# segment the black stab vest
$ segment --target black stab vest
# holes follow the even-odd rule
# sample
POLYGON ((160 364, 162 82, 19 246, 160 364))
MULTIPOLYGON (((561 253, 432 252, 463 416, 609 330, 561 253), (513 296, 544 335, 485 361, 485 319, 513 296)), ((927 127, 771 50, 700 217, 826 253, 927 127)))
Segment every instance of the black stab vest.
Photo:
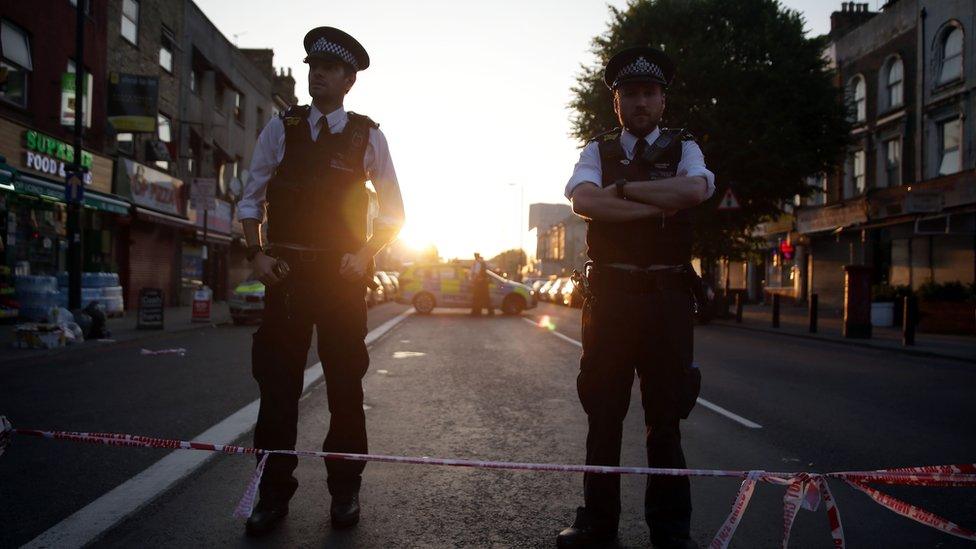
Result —
POLYGON ((369 130, 378 126, 367 117, 348 112, 349 121, 341 133, 331 135, 325 120, 316 141, 312 141, 308 118, 309 106, 291 107, 282 117, 285 128, 285 154, 267 188, 268 227, 270 244, 290 243, 336 252, 355 252, 365 245, 367 234, 368 194, 365 185, 367 178, 364 168, 364 157, 369 137, 369 130))
MULTIPOLYGON (((691 210, 685 209, 668 218, 657 217, 627 222, 588 221, 587 235, 588 257, 596 263, 622 263, 640 266, 659 265, 682 265, 690 262, 693 235, 691 210)), ((675 177, 682 154, 683 130, 662 129, 661 136, 668 135, 672 137, 671 145, 660 154, 650 167, 636 161, 628 161, 620 141, 620 131, 602 136, 598 140, 602 171, 602 186, 606 187, 621 179, 632 181, 665 179, 675 177)))

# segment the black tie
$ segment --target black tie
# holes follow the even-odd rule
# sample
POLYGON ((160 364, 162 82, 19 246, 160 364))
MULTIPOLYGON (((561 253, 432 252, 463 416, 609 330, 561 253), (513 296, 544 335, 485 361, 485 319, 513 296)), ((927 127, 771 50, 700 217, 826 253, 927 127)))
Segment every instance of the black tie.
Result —
POLYGON ((640 137, 634 147, 632 157, 634 162, 643 162, 643 157, 646 152, 649 145, 644 137, 640 137))

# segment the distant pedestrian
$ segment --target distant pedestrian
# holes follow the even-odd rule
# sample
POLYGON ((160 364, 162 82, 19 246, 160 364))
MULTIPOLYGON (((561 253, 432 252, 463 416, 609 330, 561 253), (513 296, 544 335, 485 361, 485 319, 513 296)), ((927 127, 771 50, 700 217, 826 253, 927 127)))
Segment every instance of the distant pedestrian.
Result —
POLYGON ((488 316, 494 316, 494 311, 490 296, 490 282, 487 263, 478 252, 474 254, 475 259, 471 269, 472 295, 472 305, 471 316, 480 316, 482 309, 487 309, 488 316))

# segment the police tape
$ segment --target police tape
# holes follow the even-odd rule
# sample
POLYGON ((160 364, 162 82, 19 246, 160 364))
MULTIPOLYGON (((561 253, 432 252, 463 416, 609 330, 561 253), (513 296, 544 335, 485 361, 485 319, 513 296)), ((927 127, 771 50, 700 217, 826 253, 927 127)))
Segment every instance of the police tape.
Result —
POLYGON ((893 485, 954 487, 976 487, 976 464, 947 465, 829 473, 778 472, 582 465, 495 461, 290 450, 267 450, 249 447, 114 433, 51 431, 14 428, 5 416, 0 416, 0 457, 11 442, 13 435, 72 441, 111 446, 205 451, 229 454, 249 454, 261 457, 234 512, 235 517, 247 518, 253 510, 263 472, 269 456, 277 454, 333 460, 360 461, 526 471, 700 477, 735 477, 744 479, 733 503, 731 511, 710 544, 710 549, 724 549, 728 547, 759 482, 785 486, 782 547, 787 548, 793 523, 800 509, 816 511, 821 503, 825 506, 834 548, 844 548, 846 544, 840 513, 827 483, 828 478, 842 480, 865 494, 878 504, 896 513, 948 534, 976 542, 976 533, 939 516, 888 495, 867 484, 872 482, 893 485))

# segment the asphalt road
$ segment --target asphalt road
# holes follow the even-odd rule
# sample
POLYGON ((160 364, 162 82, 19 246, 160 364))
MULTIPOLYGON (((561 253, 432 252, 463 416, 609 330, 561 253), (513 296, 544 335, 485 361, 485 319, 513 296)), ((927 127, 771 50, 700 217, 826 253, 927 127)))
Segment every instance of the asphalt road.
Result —
MULTIPOLYGON (((696 358, 705 374, 702 398, 762 426, 756 430, 699 405, 682 427, 689 467, 819 472, 976 461, 975 372, 966 364, 708 325, 696 330, 696 358)), ((367 422, 372 453, 582 464, 585 420, 574 390, 580 348, 518 317, 471 318, 457 312, 437 311, 431 316, 410 316, 373 345, 366 382, 367 422)), ((581 475, 477 470, 373 463, 368 466, 362 495, 363 521, 354 530, 341 532, 330 529, 324 466, 316 460, 302 460, 297 474, 301 483, 285 525, 268 538, 256 541, 244 537, 241 521, 230 516, 253 467, 252 457, 218 456, 98 539, 97 545, 110 547, 205 546, 347 547, 550 546, 581 500, 581 475)), ((174 341, 153 341, 153 348, 184 346, 188 357, 139 357, 137 347, 23 371, 0 370, 0 408, 20 426, 127 432, 184 438, 200 433, 258 396, 249 374, 249 328, 227 327, 174 336, 174 341)), ((122 449, 18 438, 0 463, 0 546, 19 546, 162 457, 166 451, 122 449)), ((832 482, 850 547, 942 547, 971 546, 882 509, 853 489, 832 482)), ((734 547, 774 547, 780 543, 783 487, 761 485, 732 542, 734 547)), ((693 479, 694 538, 705 546, 727 514, 739 482, 734 479, 693 479)), ((885 488, 888 492, 967 526, 976 526, 976 489, 885 488)), ((620 546, 648 546, 648 536, 641 517, 643 478, 624 477, 620 546)), ((329 419, 323 384, 313 385, 302 400, 299 448, 319 448, 329 419)), ((801 510, 793 532, 791 547, 830 547, 826 516, 801 510)), ((626 424, 622 463, 644 464, 640 402, 636 390, 626 424)), ((525 316, 536 320, 545 313, 559 334, 579 340, 579 311, 545 304, 525 316)), ((403 310, 388 304, 371 311, 371 329, 403 310)))

